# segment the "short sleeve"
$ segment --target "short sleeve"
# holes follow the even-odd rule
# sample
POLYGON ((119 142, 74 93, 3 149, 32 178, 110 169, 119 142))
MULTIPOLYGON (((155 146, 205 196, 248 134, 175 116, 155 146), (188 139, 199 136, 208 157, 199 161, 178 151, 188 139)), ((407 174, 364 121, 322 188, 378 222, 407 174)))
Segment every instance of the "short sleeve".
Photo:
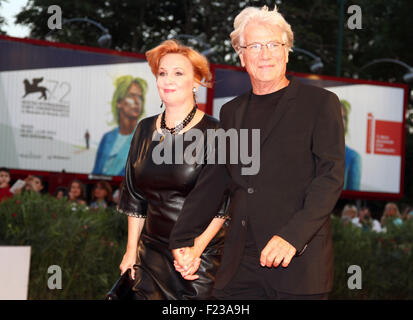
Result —
POLYGON ((140 191, 135 189, 133 181, 134 180, 133 163, 136 159, 136 155, 138 151, 141 132, 140 126, 138 125, 133 138, 131 144, 125 168, 125 175, 121 185, 120 191, 119 202, 117 209, 120 213, 139 218, 145 218, 147 209, 147 202, 145 198, 140 191))
POLYGON ((230 200, 229 190, 227 189, 223 197, 220 208, 219 210, 215 216, 215 218, 230 219, 230 217, 228 211, 230 200))

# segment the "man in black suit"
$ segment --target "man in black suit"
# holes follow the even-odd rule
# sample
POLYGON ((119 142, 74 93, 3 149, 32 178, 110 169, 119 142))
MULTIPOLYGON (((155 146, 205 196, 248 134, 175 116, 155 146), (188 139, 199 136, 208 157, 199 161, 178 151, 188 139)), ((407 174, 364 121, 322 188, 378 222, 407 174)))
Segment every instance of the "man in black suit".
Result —
MULTIPOLYGON (((260 171, 254 175, 242 175, 241 164, 208 165, 199 178, 195 187, 187 198, 180 216, 170 236, 170 246, 181 270, 189 265, 185 255, 196 242, 196 238, 205 228, 218 210, 223 193, 229 188, 231 199, 229 209, 231 220, 225 243, 222 260, 215 281, 214 294, 217 299, 326 299, 332 288, 333 278, 333 250, 330 221, 330 213, 340 195, 343 185, 345 161, 344 133, 339 100, 335 94, 324 89, 302 84, 296 78, 289 81, 286 77, 288 54, 293 44, 293 34, 290 26, 276 10, 270 12, 266 6, 261 9, 249 7, 243 10, 235 19, 234 30, 231 34, 232 44, 251 79, 252 91, 240 96, 225 104, 220 111, 220 121, 223 129, 260 129, 260 171)), ((193 273, 195 268, 182 272, 193 273)))

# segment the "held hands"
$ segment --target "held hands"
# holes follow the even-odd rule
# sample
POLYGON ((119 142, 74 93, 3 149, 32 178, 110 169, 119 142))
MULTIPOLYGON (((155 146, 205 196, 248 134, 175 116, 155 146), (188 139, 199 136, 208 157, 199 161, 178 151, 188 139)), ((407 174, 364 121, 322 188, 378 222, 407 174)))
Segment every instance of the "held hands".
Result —
POLYGON ((205 230, 198 236, 194 239, 194 243, 192 247, 185 247, 172 250, 173 255, 175 259, 174 263, 176 271, 180 272, 183 278, 187 280, 194 280, 199 278, 199 276, 194 274, 199 268, 201 262, 200 258, 205 249, 212 239, 217 233, 223 225, 226 219, 214 218, 205 230))
POLYGON ((261 266, 273 267, 278 267, 283 260, 282 267, 287 267, 296 253, 296 249, 288 242, 282 238, 278 236, 274 235, 261 252, 260 258, 260 262, 261 266))
POLYGON ((186 248, 173 249, 172 252, 175 259, 174 264, 176 271, 180 272, 182 276, 185 280, 195 280, 200 277, 194 273, 198 270, 201 261, 200 256, 202 252, 198 253, 194 247, 184 247, 186 248))

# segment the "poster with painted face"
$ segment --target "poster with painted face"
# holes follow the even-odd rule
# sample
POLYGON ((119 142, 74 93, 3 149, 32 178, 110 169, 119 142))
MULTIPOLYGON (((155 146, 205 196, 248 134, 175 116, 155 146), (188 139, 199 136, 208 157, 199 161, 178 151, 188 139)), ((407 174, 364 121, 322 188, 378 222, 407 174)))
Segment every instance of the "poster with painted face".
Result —
MULTIPOLYGON (((335 93, 341 102, 341 110, 345 133, 345 151, 346 155, 345 164, 344 191, 360 196, 364 193, 387 194, 401 195, 402 163, 403 137, 405 133, 403 129, 405 88, 403 86, 354 82, 350 80, 330 79, 324 79, 320 76, 307 76, 295 76, 301 81, 307 84, 323 87, 335 93)), ((219 117, 219 112, 223 104, 251 89, 250 81, 247 73, 240 69, 215 68, 215 78, 216 86, 214 92, 213 112, 214 116, 219 117)))
POLYGON ((0 99, 2 106, 1 113, 2 139, 9 153, 0 155, 2 164, 13 168, 52 171, 61 171, 83 173, 92 173, 102 175, 122 175, 132 135, 138 121, 145 116, 156 113, 155 106, 160 104, 153 76, 145 62, 93 66, 50 68, 1 72, 0 77, 1 94, 0 99))
POLYGON ((402 163, 402 145, 404 130, 403 126, 404 110, 403 106, 404 92, 402 88, 363 84, 355 84, 346 86, 328 87, 330 91, 336 93, 340 100, 342 116, 346 135, 346 160, 344 190, 390 193, 400 193, 402 163))

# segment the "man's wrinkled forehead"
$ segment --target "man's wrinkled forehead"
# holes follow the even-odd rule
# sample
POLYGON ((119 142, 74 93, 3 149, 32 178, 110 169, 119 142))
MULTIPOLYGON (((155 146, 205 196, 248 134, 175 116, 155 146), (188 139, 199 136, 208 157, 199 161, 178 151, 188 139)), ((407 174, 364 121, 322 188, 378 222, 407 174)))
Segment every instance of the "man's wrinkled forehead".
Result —
POLYGON ((241 36, 241 41, 248 42, 248 43, 253 42, 264 36, 270 37, 273 39, 266 39, 269 40, 274 40, 280 42, 284 42, 283 37, 283 29, 278 25, 263 21, 257 21, 253 20, 248 22, 245 27, 241 36))

